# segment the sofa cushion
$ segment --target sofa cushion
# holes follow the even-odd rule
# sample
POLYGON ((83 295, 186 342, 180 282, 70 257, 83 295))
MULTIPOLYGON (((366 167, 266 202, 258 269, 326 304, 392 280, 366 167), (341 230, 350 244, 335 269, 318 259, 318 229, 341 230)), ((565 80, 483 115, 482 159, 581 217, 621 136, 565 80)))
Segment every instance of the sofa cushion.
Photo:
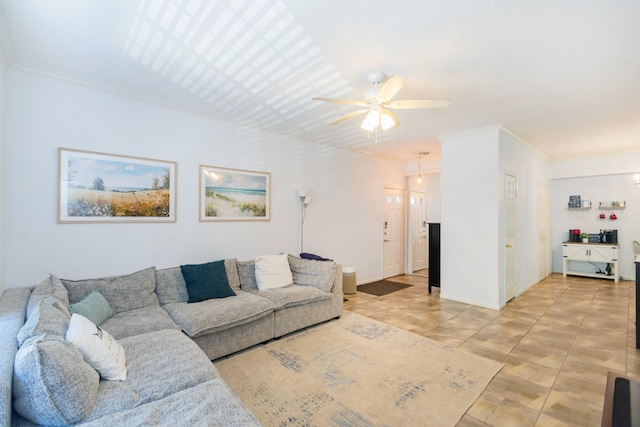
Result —
POLYGON ((95 409, 102 408, 99 412, 105 413, 109 412, 109 407, 114 408, 119 399, 114 391, 119 389, 129 394, 138 396, 140 404, 160 399, 166 396, 218 377, 218 372, 198 345, 178 330, 163 330, 125 338, 120 341, 125 350, 128 365, 127 380, 123 382, 100 382, 100 391, 95 409), (113 384, 114 389, 107 389, 105 383, 113 384), (109 391, 105 395, 102 391, 109 391))
POLYGON ((261 255, 256 258, 255 263, 255 275, 257 284, 259 290, 278 288, 289 286, 293 284, 293 280, 292 275, 286 255, 261 255))
POLYGON ((67 332, 65 336, 66 340, 75 344, 83 355, 85 360, 100 374, 101 378, 108 380, 112 380, 125 381, 127 372, 125 352, 123 347, 107 332, 101 329, 88 319, 80 314, 74 313, 71 318, 67 332))
POLYGON ((167 329, 181 330, 180 328, 171 318, 163 308, 155 306, 149 306, 123 312, 117 313, 100 325, 101 329, 105 330, 118 340, 127 337, 167 329))
MULTIPOLYGON (((154 332, 128 337, 119 341, 126 351, 128 368, 126 381, 112 381, 100 380, 96 402, 92 412, 84 421, 94 425, 138 425, 133 422, 118 422, 110 423, 104 420, 118 420, 123 411, 132 410, 132 413, 144 412, 144 406, 149 403, 160 402, 167 397, 220 377, 217 370, 198 346, 179 330, 161 330, 154 332)), ((148 425, 164 425, 152 420, 148 425)), ((189 425, 183 422, 176 425, 189 425)))
POLYGON ((73 424, 80 422, 93 410, 98 393, 99 375, 89 364, 85 362, 82 355, 73 344, 65 341, 59 337, 47 337, 43 336, 29 341, 17 351, 14 367, 13 390, 13 405, 17 413, 33 423, 53 426, 73 424))
POLYGON ((27 309, 27 317, 29 317, 31 313, 36 307, 40 300, 48 296, 52 296, 62 302, 64 306, 69 306, 69 299, 66 288, 64 287, 59 278, 53 275, 49 275, 49 277, 44 280, 34 288, 29 298, 27 309))
POLYGON ((94 291, 100 292, 108 302, 112 309, 117 313, 134 309, 146 306, 159 305, 159 301, 155 292, 156 282, 155 267, 151 267, 128 275, 112 276, 101 278, 72 281, 74 280, 60 279, 67 290, 70 303, 74 304, 80 301, 94 291))
POLYGON ((213 299, 193 304, 181 303, 168 304, 163 307, 186 334, 192 337, 199 335, 227 329, 237 325, 248 323, 272 312, 275 308, 275 304, 266 298, 239 290, 236 296, 223 299, 213 299))
POLYGON ((169 303, 184 302, 188 301, 189 296, 181 269, 180 267, 173 267, 171 268, 156 270, 156 291, 160 304, 164 305, 169 303))
POLYGON ((308 286, 312 286, 326 292, 330 292, 333 285, 335 274, 335 262, 331 261, 322 261, 302 259, 289 254, 288 260, 292 273, 294 283, 298 285, 308 286))
POLYGON ((230 426, 245 427, 257 427, 262 426, 225 382, 220 377, 194 386, 134 408, 120 411, 93 420, 80 426, 85 427, 122 426, 149 426, 153 425, 168 426, 193 426, 226 427, 230 426))
POLYGON ((259 296, 266 298, 273 302, 275 304, 277 309, 281 309, 309 303, 317 301, 329 299, 332 297, 331 293, 324 292, 314 287, 306 286, 293 285, 285 288, 270 289, 258 292, 259 296))
POLYGON ((229 286, 226 270, 224 265, 224 261, 215 261, 210 263, 199 264, 181 265, 180 268, 186 284, 189 296, 188 303, 195 303, 215 298, 225 298, 231 296, 235 296, 235 292, 229 286))
POLYGON ((255 260, 251 260, 249 261, 237 261, 237 267, 241 290, 248 292, 253 291, 259 291, 255 275, 255 260))
MULTIPOLYGON (((169 303, 182 302, 187 302, 189 297, 185 282, 180 267, 172 267, 174 268, 161 269, 156 271, 156 290, 160 304, 164 305, 169 303)), ((227 273, 228 283, 232 290, 240 290, 241 288, 236 264, 237 260, 233 258, 224 260, 225 269, 227 273)))
POLYGON ((106 320, 115 314, 106 300, 99 292, 93 292, 80 301, 69 306, 69 312, 79 314, 90 320, 95 324, 99 326, 106 320))
POLYGON ((39 301, 35 309, 17 334, 18 345, 21 346, 28 340, 36 336, 49 335, 57 336, 63 338, 67 330, 70 319, 70 314, 66 307, 57 299, 52 296, 47 296, 39 301))

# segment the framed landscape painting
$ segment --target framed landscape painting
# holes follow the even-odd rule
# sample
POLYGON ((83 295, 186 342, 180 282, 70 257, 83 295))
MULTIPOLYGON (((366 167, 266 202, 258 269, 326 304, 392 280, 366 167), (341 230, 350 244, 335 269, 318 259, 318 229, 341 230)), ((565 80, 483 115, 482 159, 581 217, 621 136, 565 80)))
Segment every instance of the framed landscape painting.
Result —
POLYGON ((176 174, 177 164, 173 162, 118 155, 58 148, 59 163, 58 190, 58 223, 134 222, 176 222, 176 174))
POLYGON ((200 165, 200 221, 270 221, 270 173, 240 170, 200 165))

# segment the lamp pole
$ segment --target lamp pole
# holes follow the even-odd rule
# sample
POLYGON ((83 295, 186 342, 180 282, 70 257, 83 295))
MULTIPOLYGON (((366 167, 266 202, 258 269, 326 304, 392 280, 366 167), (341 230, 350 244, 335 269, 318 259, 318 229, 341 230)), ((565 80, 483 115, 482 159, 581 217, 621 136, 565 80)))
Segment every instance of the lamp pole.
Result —
POLYGON ((309 203, 310 198, 306 194, 306 192, 300 191, 298 193, 298 198, 300 202, 299 230, 299 253, 303 253, 303 249, 304 237, 303 239, 304 231, 304 222, 306 214, 306 209, 309 203))

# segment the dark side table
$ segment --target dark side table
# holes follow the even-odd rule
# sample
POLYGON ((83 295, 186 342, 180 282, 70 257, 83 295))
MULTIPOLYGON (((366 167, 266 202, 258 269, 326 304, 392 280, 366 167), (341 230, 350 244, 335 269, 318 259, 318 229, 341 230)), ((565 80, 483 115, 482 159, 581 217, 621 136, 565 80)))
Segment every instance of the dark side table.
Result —
POLYGON ((635 299, 636 319, 635 323, 636 329, 636 349, 640 349, 640 335, 638 329, 638 317, 640 313, 640 301, 638 298, 638 291, 640 284, 640 255, 636 255, 635 262, 635 276, 636 286, 635 299))

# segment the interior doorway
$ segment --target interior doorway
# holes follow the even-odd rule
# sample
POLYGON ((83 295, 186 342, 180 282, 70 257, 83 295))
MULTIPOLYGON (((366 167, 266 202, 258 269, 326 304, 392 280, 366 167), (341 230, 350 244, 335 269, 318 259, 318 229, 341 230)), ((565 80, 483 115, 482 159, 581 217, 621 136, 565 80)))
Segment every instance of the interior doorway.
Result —
POLYGON ((405 261, 405 225, 404 221, 405 215, 405 209, 404 190, 385 188, 383 194, 383 228, 382 232, 383 238, 383 279, 405 273, 404 265, 405 261))
POLYGON ((428 235, 426 219, 426 193, 419 191, 412 191, 409 198, 409 233, 411 237, 411 273, 421 275, 427 275, 428 253, 428 235))

